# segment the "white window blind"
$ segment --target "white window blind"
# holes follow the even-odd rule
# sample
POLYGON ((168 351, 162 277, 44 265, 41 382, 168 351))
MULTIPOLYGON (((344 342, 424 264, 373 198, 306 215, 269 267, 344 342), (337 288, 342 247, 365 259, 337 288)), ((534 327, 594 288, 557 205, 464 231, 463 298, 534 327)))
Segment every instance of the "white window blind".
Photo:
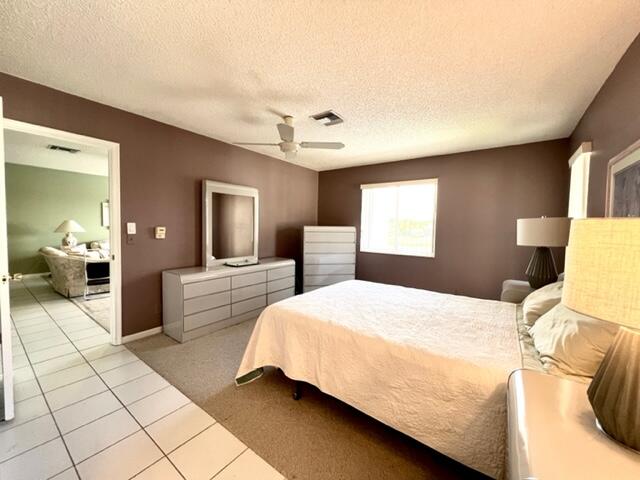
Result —
POLYGON ((435 240, 438 179, 426 179, 413 181, 361 185, 362 193, 361 230, 360 251, 378 253, 430 257, 435 257, 435 240))
POLYGON ((590 144, 583 144, 570 159, 569 163, 571 171, 568 214, 570 218, 580 219, 587 217, 587 207, 590 163, 590 144))

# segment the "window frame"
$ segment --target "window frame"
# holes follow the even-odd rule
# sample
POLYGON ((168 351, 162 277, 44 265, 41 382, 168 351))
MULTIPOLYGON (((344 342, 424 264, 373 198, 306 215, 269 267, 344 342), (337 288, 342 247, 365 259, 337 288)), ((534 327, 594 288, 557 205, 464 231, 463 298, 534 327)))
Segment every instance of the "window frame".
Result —
MULTIPOLYGON (((437 221, 438 205, 439 185, 439 181, 438 177, 432 177, 423 179, 363 184, 360 185, 361 192, 360 227, 359 252, 371 254, 394 255, 421 258, 436 258, 437 221), (364 190, 389 187, 391 186, 398 187, 409 185, 417 185, 420 184, 435 184, 435 189, 433 209, 433 214, 432 245, 431 254, 422 255, 413 253, 407 253, 395 251, 386 251, 367 249, 363 248, 363 233, 364 203, 363 198, 364 190)), ((398 218, 396 213, 396 219, 398 218)))
POLYGON ((569 194, 567 215, 571 218, 581 219, 588 217, 588 201, 590 174, 591 142, 583 142, 569 160, 570 175, 569 176, 569 194), (577 202, 577 198, 579 201, 579 215, 572 215, 575 205, 572 203, 577 202), (572 188, 575 185, 580 185, 580 197, 578 194, 572 195, 572 188), (579 166, 581 172, 574 170, 574 166, 579 166), (574 177, 574 175, 579 175, 579 177, 574 177), (574 178, 577 179, 574 183, 574 178))

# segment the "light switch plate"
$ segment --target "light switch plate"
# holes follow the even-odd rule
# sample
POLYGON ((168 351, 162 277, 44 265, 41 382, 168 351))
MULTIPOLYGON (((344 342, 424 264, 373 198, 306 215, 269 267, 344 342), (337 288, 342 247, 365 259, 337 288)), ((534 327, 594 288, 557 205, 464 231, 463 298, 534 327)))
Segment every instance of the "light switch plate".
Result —
POLYGON ((136 223, 134 222, 127 222, 126 227, 127 225, 127 234, 130 235, 135 235, 136 233, 136 223))
POLYGON ((166 227, 162 226, 156 226, 154 230, 155 234, 155 239, 165 239, 166 237, 166 227))

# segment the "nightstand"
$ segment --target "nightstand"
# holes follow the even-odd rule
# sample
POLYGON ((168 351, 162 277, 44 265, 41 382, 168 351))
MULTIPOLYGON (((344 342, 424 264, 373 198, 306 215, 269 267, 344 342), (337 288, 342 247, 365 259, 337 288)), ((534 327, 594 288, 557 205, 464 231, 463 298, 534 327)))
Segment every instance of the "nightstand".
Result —
POLYGON ((515 280, 505 280, 502 285, 502 290, 500 300, 505 302, 516 303, 520 303, 531 293, 536 289, 531 287, 527 281, 515 280))
POLYGON ((508 459, 507 470, 510 480, 523 479, 553 480, 558 479, 566 480, 605 479, 628 480, 640 478, 640 455, 612 441, 596 427, 594 414, 588 401, 586 390, 589 385, 530 370, 517 370, 511 374, 508 384, 508 459))

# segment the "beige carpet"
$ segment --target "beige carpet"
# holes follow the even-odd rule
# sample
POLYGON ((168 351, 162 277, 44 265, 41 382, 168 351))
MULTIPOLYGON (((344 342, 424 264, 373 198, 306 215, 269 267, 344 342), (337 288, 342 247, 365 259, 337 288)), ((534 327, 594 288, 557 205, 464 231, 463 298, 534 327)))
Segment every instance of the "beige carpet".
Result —
POLYGON ((234 376, 254 324, 252 320, 184 344, 179 344, 164 335, 158 335, 126 345, 140 357, 282 473, 290 480, 297 479, 487 479, 482 475, 469 469, 382 424, 310 386, 305 386, 302 400, 292 400, 293 383, 279 371, 271 369, 262 378, 242 387, 235 387, 234 376))

